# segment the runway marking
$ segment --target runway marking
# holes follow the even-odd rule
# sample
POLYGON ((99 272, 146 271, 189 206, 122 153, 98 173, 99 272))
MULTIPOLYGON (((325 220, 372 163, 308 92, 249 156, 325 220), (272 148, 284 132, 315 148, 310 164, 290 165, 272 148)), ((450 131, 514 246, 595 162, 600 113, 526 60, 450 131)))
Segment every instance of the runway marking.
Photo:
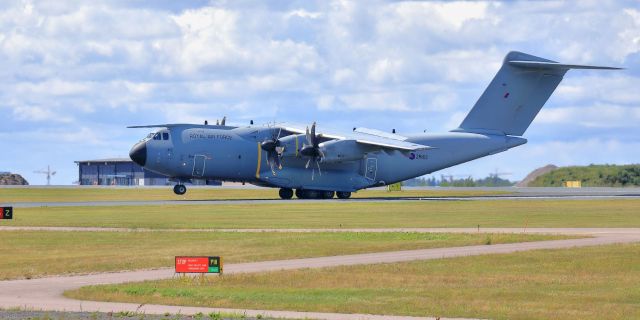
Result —
MULTIPOLYGON (((330 319, 434 319, 428 318, 374 315, 284 311, 228 309, 156 305, 142 305, 130 303, 116 303, 73 300, 62 296, 62 292, 89 285, 108 284, 166 279, 174 276, 173 269, 165 269, 105 273, 77 276, 61 276, 27 280, 0 281, 0 307, 5 308, 17 307, 59 311, 89 311, 110 312, 128 311, 152 314, 176 313, 187 314, 218 312, 238 313, 253 317, 260 315, 268 317, 330 319)), ((536 232, 563 234, 581 234, 594 236, 589 238, 488 245, 397 251, 285 260, 232 264, 225 267, 227 273, 249 273, 310 268, 413 261, 491 254, 504 254, 530 250, 570 248, 611 244, 640 242, 640 228, 536 228, 527 229, 527 233, 536 232)), ((473 232, 477 230, 472 228, 460 228, 406 229, 385 229, 386 230, 429 230, 429 232, 473 232)), ((520 233, 524 230, 517 228, 484 228, 486 232, 520 233)), ((296 229, 301 230, 344 230, 342 229, 296 229)), ((353 230, 381 230, 379 229, 349 229, 353 230)), ((272 229, 289 231, 293 229, 272 229)), ((244 229, 225 229, 239 231, 244 229)), ((254 231, 267 229, 249 229, 254 231)))

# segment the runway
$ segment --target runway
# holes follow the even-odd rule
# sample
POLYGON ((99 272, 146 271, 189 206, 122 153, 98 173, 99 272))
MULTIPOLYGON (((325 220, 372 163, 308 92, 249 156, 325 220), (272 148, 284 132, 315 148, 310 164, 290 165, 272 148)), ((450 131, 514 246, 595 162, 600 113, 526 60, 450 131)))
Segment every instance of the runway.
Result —
MULTIPOLYGON (((174 277, 173 269, 160 269, 72 276, 61 276, 27 280, 0 281, 0 307, 5 308, 15 307, 64 311, 86 311, 117 312, 122 311, 143 312, 149 314, 177 313, 186 314, 218 312, 245 313, 248 317, 260 315, 270 317, 328 319, 434 319, 430 318, 380 316, 373 315, 283 311, 226 309, 120 303, 81 301, 66 298, 61 295, 65 291, 89 285, 110 284, 137 281, 165 279, 174 277)), ((351 265, 400 262, 437 259, 489 254, 503 254, 531 250, 568 248, 623 243, 640 242, 640 228, 586 228, 538 228, 525 230, 517 228, 485 228, 482 232, 518 233, 527 232, 581 235, 592 236, 588 238, 489 245, 398 251, 299 259, 258 262, 226 265, 224 273, 248 273, 309 268, 318 268, 351 265)), ((401 230, 417 230, 427 232, 479 232, 473 228, 460 228, 404 229, 383 229, 387 232, 401 230)), ((337 229, 295 229, 300 232, 333 231, 337 229)), ((251 229, 252 233, 266 230, 291 232, 293 229, 251 229)), ((248 231, 241 229, 225 229, 239 231, 248 231)), ((350 229, 350 231, 371 229, 350 229)))
POLYGON ((170 206, 193 205, 249 205, 272 204, 303 203, 356 203, 360 202, 373 203, 403 202, 410 201, 414 202, 423 201, 476 201, 499 200, 587 200, 610 199, 640 199, 640 194, 625 194, 623 195, 509 195, 478 196, 466 197, 396 197, 374 198, 357 198, 344 200, 340 199, 308 200, 310 199, 294 199, 290 200, 272 199, 267 200, 263 199, 221 200, 163 200, 141 201, 91 201, 69 202, 28 202, 0 203, 0 206, 12 206, 16 208, 61 207, 93 207, 116 206, 170 206))
MULTIPOLYGON (((55 201, 33 202, 22 202, 0 201, 0 206, 12 206, 16 208, 55 207, 90 207, 113 206, 169 206, 192 205, 238 205, 247 204, 251 205, 270 204, 303 203, 342 203, 365 202, 383 203, 403 201, 476 201, 499 200, 585 200, 608 199, 640 199, 640 188, 516 188, 512 187, 492 188, 487 187, 475 188, 432 188, 404 188, 408 190, 457 191, 469 191, 506 192, 502 194, 479 196, 434 196, 430 197, 404 196, 400 193, 396 196, 353 198, 345 200, 337 199, 293 199, 289 200, 273 199, 233 199, 187 200, 183 199, 169 200, 104 201, 55 201)), ((216 192, 216 188, 210 188, 212 192, 216 192)))

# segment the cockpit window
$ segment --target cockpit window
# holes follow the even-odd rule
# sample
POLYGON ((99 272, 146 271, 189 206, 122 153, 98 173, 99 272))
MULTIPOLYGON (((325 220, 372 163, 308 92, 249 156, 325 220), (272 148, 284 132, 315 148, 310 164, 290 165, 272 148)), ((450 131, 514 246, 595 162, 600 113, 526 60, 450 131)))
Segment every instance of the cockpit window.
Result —
POLYGON ((163 132, 162 135, 162 139, 165 140, 169 140, 169 133, 167 132, 163 132))
POLYGON ((161 140, 161 136, 160 133, 156 133, 153 138, 153 140, 161 140))

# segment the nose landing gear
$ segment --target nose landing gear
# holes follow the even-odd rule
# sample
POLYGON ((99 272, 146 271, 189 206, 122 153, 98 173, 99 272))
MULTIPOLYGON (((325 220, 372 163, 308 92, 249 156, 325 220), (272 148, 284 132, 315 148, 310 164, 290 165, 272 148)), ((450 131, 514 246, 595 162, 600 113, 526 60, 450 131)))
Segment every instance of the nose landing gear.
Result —
POLYGON ((185 185, 181 184, 178 184, 174 186, 173 190, 176 195, 182 195, 186 193, 187 189, 185 185))

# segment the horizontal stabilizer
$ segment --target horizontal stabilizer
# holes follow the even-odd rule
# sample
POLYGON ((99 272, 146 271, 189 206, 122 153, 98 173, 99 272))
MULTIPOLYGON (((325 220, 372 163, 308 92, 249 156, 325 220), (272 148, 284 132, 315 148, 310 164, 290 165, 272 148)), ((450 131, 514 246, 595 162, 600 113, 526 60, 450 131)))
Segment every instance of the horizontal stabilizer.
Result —
POLYGON ((618 70, 622 68, 569 64, 565 64, 520 52, 514 51, 507 54, 499 71, 459 127, 453 131, 499 134, 522 136, 526 130, 559 84, 568 70, 576 69, 618 70))
POLYGON ((533 61, 529 61, 515 60, 513 61, 508 61, 509 64, 517 67, 537 69, 565 70, 572 69, 589 69, 612 70, 619 70, 624 68, 611 67, 601 66, 579 65, 569 64, 564 64, 553 62, 533 61))

